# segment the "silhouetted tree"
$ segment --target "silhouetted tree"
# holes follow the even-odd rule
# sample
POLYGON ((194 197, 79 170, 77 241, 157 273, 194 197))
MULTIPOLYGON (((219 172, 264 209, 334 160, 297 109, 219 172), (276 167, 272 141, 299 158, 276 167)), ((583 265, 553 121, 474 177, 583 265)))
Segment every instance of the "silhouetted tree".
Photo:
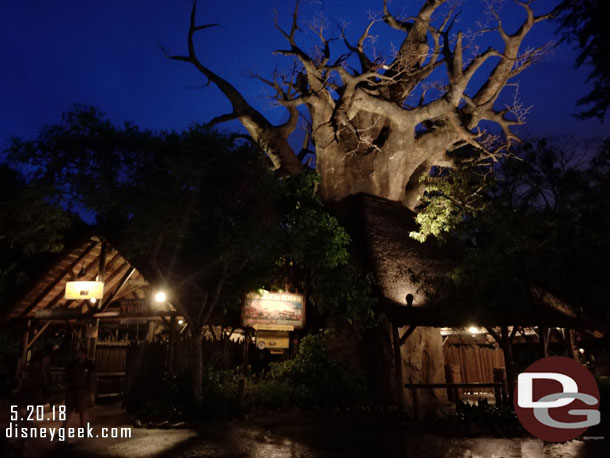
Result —
POLYGON ((580 49, 575 65, 579 67, 589 64, 592 68, 588 78, 593 84, 593 89, 589 94, 579 99, 577 103, 581 106, 591 106, 577 115, 582 119, 597 117, 602 122, 610 104, 610 31, 607 25, 607 19, 610 15, 610 4, 603 0, 563 0, 558 8, 558 19, 561 31, 565 40, 576 43, 580 49))
POLYGON ((142 260, 154 273, 158 282, 169 290, 170 300, 188 320, 192 336, 195 397, 201 400, 202 344, 203 328, 220 305, 227 309, 240 306, 244 293, 266 286, 284 287, 288 284, 304 291, 321 314, 341 316, 344 321, 366 317, 366 286, 354 285, 354 274, 347 268, 349 236, 325 210, 315 194, 317 175, 312 171, 293 177, 278 178, 257 146, 206 127, 195 126, 182 133, 144 131, 133 125, 113 126, 96 108, 80 108, 64 115, 62 123, 45 127, 34 141, 15 139, 8 151, 11 158, 29 167, 36 179, 60 190, 56 198, 59 202, 93 213, 99 226, 129 258, 142 260), (336 290, 325 299, 324 280, 329 278, 337 284, 350 285, 350 295, 338 301, 336 290))

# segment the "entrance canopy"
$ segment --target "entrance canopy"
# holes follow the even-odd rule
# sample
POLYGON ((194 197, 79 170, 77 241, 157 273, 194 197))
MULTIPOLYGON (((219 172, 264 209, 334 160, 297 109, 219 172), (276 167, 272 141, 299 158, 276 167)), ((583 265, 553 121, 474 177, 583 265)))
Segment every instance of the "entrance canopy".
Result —
POLYGON ((23 297, 8 312, 8 319, 23 319, 58 320, 93 318, 118 319, 132 317, 152 317, 177 315, 176 309, 167 301, 153 301, 154 285, 119 252, 102 237, 97 235, 93 235, 76 244, 59 258, 36 282, 23 297), (104 297, 98 301, 82 300, 69 300, 64 298, 66 283, 73 280, 84 281, 104 281, 104 297))

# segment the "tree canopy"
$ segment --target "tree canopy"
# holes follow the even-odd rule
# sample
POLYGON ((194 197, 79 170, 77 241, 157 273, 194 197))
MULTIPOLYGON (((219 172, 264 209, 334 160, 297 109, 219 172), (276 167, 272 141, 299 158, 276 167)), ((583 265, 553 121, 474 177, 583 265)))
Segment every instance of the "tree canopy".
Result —
POLYGON ((591 92, 578 100, 578 105, 583 106, 584 110, 578 116, 583 119, 596 117, 602 122, 610 104, 610 31, 607 25, 607 19, 610 14, 610 6, 607 1, 599 0, 563 0, 557 8, 560 27, 564 39, 576 43, 581 50, 574 65, 578 67, 585 65, 592 66, 588 79, 594 84, 591 92))
POLYGON ((592 157, 585 159, 582 144, 568 141, 540 139, 526 143, 514 152, 516 156, 504 158, 495 169, 465 163, 453 170, 446 170, 424 180, 428 190, 419 215, 420 231, 412 236, 423 241, 428 235, 446 239, 456 237, 462 240, 465 250, 451 277, 452 294, 458 295, 463 291, 464 300, 484 310, 516 309, 520 306, 528 307, 532 287, 546 288, 566 301, 595 316, 608 316, 608 298, 604 277, 610 268, 607 253, 610 246, 610 238, 605 230, 610 222, 610 203, 608 189, 610 184, 609 151, 610 144, 606 141, 597 146, 592 157))
POLYGON ((318 178, 313 171, 293 177, 278 177, 258 147, 238 136, 220 133, 209 127, 196 125, 183 132, 152 132, 128 123, 117 128, 99 110, 89 107, 78 107, 64 116, 61 123, 45 127, 34 141, 15 139, 8 150, 9 157, 32 171, 33 179, 59 191, 52 196, 58 204, 94 214, 98 228, 131 258, 140 259, 169 290, 191 323, 196 326, 204 325, 219 304, 229 307, 240 303, 244 292, 263 287, 295 287, 309 294, 321 313, 356 321, 363 301, 340 300, 332 293, 325 302, 324 284, 353 281, 354 272, 347 268, 349 238, 334 218, 327 213, 315 194, 318 178))
POLYGON ((4 163, 0 163, 0 311, 13 302, 35 276, 39 274, 49 255, 60 252, 64 247, 66 233, 78 220, 54 203, 50 197, 53 193, 53 189, 34 181, 28 181, 22 172, 4 163))

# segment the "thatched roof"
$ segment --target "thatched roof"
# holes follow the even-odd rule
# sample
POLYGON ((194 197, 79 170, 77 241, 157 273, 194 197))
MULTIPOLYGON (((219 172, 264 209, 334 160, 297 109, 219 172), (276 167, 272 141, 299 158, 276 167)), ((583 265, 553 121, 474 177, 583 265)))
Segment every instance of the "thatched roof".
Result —
POLYGON ((6 319, 45 317, 50 310, 68 310, 72 312, 81 311, 83 317, 92 312, 88 307, 83 307, 83 301, 72 301, 64 299, 65 282, 76 279, 82 268, 85 274, 79 280, 90 281, 95 280, 100 270, 100 259, 104 249, 104 299, 97 306, 97 311, 103 311, 102 316, 118 316, 118 310, 115 310, 116 301, 128 299, 145 299, 149 297, 151 280, 150 275, 146 276, 106 240, 98 235, 87 235, 74 244, 58 257, 55 263, 38 278, 25 295, 8 310, 6 319))
POLYGON ((374 275, 379 302, 390 319, 398 325, 411 324, 415 325, 456 327, 466 325, 474 320, 480 325, 506 325, 570 327, 581 328, 596 325, 584 323, 572 307, 541 288, 531 288, 531 302, 515 310, 502 310, 487 314, 473 309, 467 302, 455 303, 452 297, 444 297, 436 288, 452 269, 459 247, 451 243, 441 246, 435 239, 422 243, 410 238, 409 232, 419 230, 414 220, 415 214, 400 203, 365 194, 356 194, 334 205, 331 210, 352 236, 355 261, 374 275), (406 294, 413 295, 412 307, 407 307, 406 294))
POLYGON ((347 229, 352 237, 359 262, 370 269, 375 276, 379 292, 383 298, 398 304, 406 304, 406 296, 411 293, 414 297, 413 305, 417 307, 426 304, 426 284, 436 277, 445 275, 451 267, 448 247, 440 247, 434 239, 421 244, 410 237, 409 233, 418 229, 414 219, 415 214, 400 203, 365 194, 358 194, 345 199, 332 210, 347 229))

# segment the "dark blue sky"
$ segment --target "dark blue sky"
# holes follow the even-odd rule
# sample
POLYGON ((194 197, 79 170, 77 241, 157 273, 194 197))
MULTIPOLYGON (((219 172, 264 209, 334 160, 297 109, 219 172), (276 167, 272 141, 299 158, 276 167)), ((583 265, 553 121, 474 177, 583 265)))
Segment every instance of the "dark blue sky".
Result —
MULTIPOLYGON (((214 87, 202 88, 202 79, 189 65, 166 60, 159 47, 160 43, 176 53, 184 53, 190 0, 106 0, 94 1, 72 0, 1 0, 0 5, 0 53, 2 60, 0 75, 0 142, 12 135, 32 137, 42 125, 59 121, 61 114, 75 103, 92 104, 101 108, 115 122, 130 120, 144 127, 156 129, 182 129, 194 122, 203 122, 228 110, 228 104, 214 87)), ((276 122, 283 118, 283 111, 272 107, 266 87, 247 76, 249 70, 268 76, 275 66, 286 62, 271 55, 272 51, 285 45, 283 38, 273 26, 273 8, 278 7, 280 20, 287 27, 292 1, 267 0, 247 1, 201 1, 199 12, 200 22, 219 22, 220 27, 200 32, 198 49, 202 61, 231 82, 264 114, 276 122)), ((525 104, 534 106, 525 131, 538 135, 574 134, 588 136, 601 136, 610 134, 610 123, 601 124, 595 120, 584 122, 573 119, 575 101, 589 90, 585 82, 588 69, 574 70, 573 63, 576 53, 569 45, 561 45, 542 62, 519 76, 522 98, 525 104)), ((367 19, 369 10, 381 11, 382 0, 303 0, 303 24, 320 10, 333 23, 346 20, 351 37, 357 36, 367 19)), ((465 0, 459 29, 467 29, 480 13, 483 4, 478 0, 465 0)), ((529 44, 537 44, 554 39, 555 24, 541 24, 531 35, 529 44)), ((380 23, 373 31, 381 36, 377 46, 381 49, 391 41, 398 43, 398 35, 386 34, 388 28, 380 23)), ((554 4, 554 0, 540 0, 535 3, 537 13, 548 12, 554 4)), ((391 10, 398 13, 414 1, 393 0, 391 10)), ((518 10, 507 7, 506 16, 512 24, 519 19, 518 10)), ((237 123, 226 126, 237 129, 237 123)))

